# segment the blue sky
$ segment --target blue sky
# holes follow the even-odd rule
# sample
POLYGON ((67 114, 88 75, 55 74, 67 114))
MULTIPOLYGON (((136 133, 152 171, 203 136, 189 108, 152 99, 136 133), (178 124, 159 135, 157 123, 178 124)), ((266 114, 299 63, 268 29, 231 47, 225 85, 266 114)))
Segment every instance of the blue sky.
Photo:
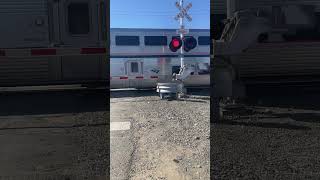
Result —
MULTIPOLYGON (((176 0, 110 0, 110 24, 111 28, 158 28, 177 29, 179 26, 179 22, 174 19, 174 18, 179 11, 175 6, 176 0)), ((190 1, 192 4, 192 8, 188 11, 191 16, 193 20, 190 22, 185 19, 185 27, 192 29, 210 29, 210 0, 184 0, 185 7, 190 1)))

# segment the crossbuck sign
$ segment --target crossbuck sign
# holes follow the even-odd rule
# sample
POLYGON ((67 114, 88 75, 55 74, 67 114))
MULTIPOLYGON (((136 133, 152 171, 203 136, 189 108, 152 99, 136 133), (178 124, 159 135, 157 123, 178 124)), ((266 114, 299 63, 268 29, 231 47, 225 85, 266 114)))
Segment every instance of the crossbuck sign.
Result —
POLYGON ((179 2, 176 2, 175 4, 176 6, 180 11, 175 18, 175 20, 180 20, 178 19, 186 17, 188 20, 188 21, 192 21, 192 20, 191 16, 186 12, 192 7, 192 5, 190 2, 185 8, 181 6, 179 2))
MULTIPOLYGON (((175 5, 179 10, 180 12, 176 15, 175 20, 179 20, 180 22, 180 27, 177 31, 177 34, 180 34, 180 37, 182 41, 184 36, 184 35, 189 33, 189 30, 184 28, 184 18, 188 18, 187 19, 189 22, 193 20, 192 19, 190 15, 186 12, 192 7, 192 4, 190 2, 185 8, 183 4, 184 2, 184 0, 178 0, 175 4, 175 5)), ((180 55, 181 63, 181 67, 184 67, 184 48, 181 48, 180 55)), ((184 44, 183 40, 182 42, 184 44)))

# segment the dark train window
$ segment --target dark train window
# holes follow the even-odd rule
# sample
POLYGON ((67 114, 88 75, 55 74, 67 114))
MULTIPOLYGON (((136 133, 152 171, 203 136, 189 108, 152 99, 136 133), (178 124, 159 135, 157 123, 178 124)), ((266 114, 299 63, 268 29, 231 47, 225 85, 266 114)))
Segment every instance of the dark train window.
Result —
POLYGON ((132 62, 131 65, 131 73, 139 73, 139 71, 138 62, 132 62))
POLYGON ((285 25, 285 18, 284 13, 281 7, 282 6, 272 6, 273 23, 275 25, 285 25))
POLYGON ((314 15, 316 22, 314 23, 314 27, 310 26, 311 27, 300 27, 296 28, 295 33, 286 33, 282 34, 282 36, 285 40, 286 41, 290 42, 301 41, 320 41, 320 13, 318 12, 314 13, 314 15))
POLYGON ((88 34, 89 32, 90 27, 89 18, 89 10, 88 3, 71 3, 68 7, 68 22, 69 32, 72 34, 88 34))
POLYGON ((172 66, 172 75, 173 73, 178 74, 180 71, 180 66, 172 66))
POLYGON ((199 68, 198 73, 199 75, 208 74, 210 74, 210 67, 209 63, 199 63, 198 66, 198 70, 199 68))
POLYGON ((227 15, 225 14, 213 14, 210 19, 210 23, 213 28, 210 29, 211 37, 211 38, 216 40, 220 39, 222 33, 225 26, 223 22, 227 17, 227 15))
POLYGON ((146 36, 144 37, 145 45, 148 46, 166 46, 167 44, 167 37, 165 36, 146 36))
POLYGON ((198 44, 201 45, 210 45, 210 36, 199 36, 198 39, 198 44))
POLYGON ((139 36, 116 36, 116 45, 119 46, 139 46, 140 44, 139 40, 139 36))

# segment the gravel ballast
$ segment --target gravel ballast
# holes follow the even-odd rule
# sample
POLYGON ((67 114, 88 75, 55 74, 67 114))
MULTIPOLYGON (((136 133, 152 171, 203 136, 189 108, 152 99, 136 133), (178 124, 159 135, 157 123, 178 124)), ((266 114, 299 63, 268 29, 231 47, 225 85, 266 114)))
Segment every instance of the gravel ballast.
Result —
POLYGON ((161 100, 154 91, 120 91, 111 93, 111 103, 119 103, 123 106, 125 106, 132 116, 133 122, 132 129, 133 127, 134 150, 132 156, 130 175, 130 179, 191 179, 209 179, 210 160, 209 157, 209 115, 210 117, 209 103, 210 99, 208 93, 199 93, 188 98, 176 101, 161 100))
POLYGON ((226 119, 220 124, 211 124, 212 144, 211 149, 212 179, 320 179, 320 142, 320 112, 315 108, 311 108, 304 106, 300 106, 304 103, 310 105, 310 101, 300 96, 289 97, 284 95, 280 96, 265 97, 256 104, 246 104, 247 106, 242 109, 242 114, 236 111, 232 112, 234 118, 226 119), (299 97, 300 102, 294 101, 296 97, 299 97), (294 106, 299 104, 299 107, 294 106))

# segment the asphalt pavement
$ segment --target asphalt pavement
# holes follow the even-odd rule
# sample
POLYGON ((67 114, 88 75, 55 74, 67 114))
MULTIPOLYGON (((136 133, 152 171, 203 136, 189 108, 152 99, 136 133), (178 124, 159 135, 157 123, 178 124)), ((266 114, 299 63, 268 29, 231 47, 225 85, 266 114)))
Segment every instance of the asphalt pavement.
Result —
POLYGON ((133 140, 132 127, 131 128, 132 122, 132 116, 128 113, 127 109, 131 107, 123 106, 122 107, 121 103, 111 102, 110 111, 110 163, 111 167, 110 172, 110 176, 111 180, 124 180, 129 178, 129 172, 130 172, 132 156, 134 148, 133 140))
POLYGON ((109 115, 107 111, 107 99, 105 91, 74 90, 34 91, 20 91, 0 92, 0 142, 2 145, 0 149, 0 179, 80 179, 88 178, 93 179, 106 179, 107 159, 107 135, 106 122, 109 115))

